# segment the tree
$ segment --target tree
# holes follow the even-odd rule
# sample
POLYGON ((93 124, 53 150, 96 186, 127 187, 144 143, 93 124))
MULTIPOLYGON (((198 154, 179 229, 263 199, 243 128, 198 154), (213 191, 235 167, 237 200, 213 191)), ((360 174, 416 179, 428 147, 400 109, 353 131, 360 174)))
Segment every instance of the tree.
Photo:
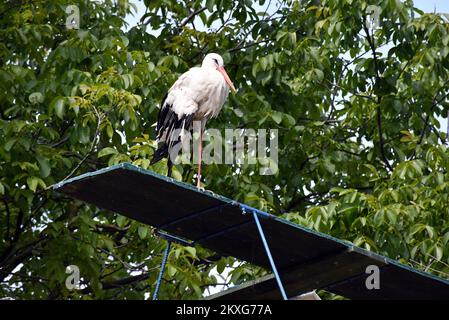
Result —
MULTIPOLYGON (((278 174, 271 176, 254 175, 260 165, 206 165, 203 169, 207 189, 259 208, 447 278, 449 258, 449 215, 446 203, 449 195, 447 135, 440 130, 439 119, 448 113, 449 27, 447 16, 420 12, 410 1, 384 0, 345 0, 258 2, 258 10, 251 1, 145 1, 147 10, 138 25, 126 31, 124 17, 134 9, 127 0, 95 2, 79 0, 80 29, 72 28, 70 1, 63 0, 2 1, 0 11, 0 296, 19 298, 66 298, 79 299, 142 298, 153 290, 165 242, 154 235, 151 228, 126 218, 51 192, 50 186, 69 177, 121 162, 130 162, 162 174, 167 173, 164 163, 148 166, 155 147, 153 124, 163 95, 179 75, 200 61, 206 52, 218 52, 224 57, 228 72, 238 88, 238 94, 231 96, 219 117, 207 126, 218 128, 276 128, 280 132, 278 174), (80 270, 82 289, 69 291, 65 285, 68 265, 77 265, 80 270)), ((199 298, 209 285, 221 282, 210 271, 216 267, 221 274, 226 266, 235 264, 232 258, 213 259, 213 253, 201 247, 190 248, 175 245, 170 257, 160 294, 160 298, 199 298)), ((233 284, 267 272, 243 262, 231 272, 233 284)), ((194 166, 178 164, 174 169, 175 178, 194 184, 194 166)))

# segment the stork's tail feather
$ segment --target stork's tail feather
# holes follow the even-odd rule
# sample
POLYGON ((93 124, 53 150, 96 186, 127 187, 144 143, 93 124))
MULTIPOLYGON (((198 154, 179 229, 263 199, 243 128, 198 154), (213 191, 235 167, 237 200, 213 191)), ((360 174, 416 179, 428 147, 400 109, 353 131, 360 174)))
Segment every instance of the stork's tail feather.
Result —
POLYGON ((165 142, 161 147, 156 150, 150 162, 150 165, 152 165, 160 161, 161 159, 166 158, 168 159, 167 166, 168 169, 167 176, 170 177, 172 176, 172 170, 173 164, 169 156, 168 155, 168 146, 165 142))
POLYGON ((168 146, 165 142, 163 145, 156 150, 150 162, 150 165, 152 165, 158 162, 162 159, 166 157, 168 157, 168 146))

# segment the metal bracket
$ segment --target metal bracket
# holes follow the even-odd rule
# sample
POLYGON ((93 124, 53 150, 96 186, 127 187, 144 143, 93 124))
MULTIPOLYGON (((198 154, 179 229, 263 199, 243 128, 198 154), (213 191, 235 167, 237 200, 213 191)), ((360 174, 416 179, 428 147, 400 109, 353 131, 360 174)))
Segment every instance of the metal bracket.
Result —
POLYGON ((180 244, 184 246, 193 246, 194 244, 194 242, 193 241, 189 241, 184 239, 170 234, 164 231, 160 230, 156 230, 155 232, 157 236, 158 236, 168 241, 171 241, 180 244))

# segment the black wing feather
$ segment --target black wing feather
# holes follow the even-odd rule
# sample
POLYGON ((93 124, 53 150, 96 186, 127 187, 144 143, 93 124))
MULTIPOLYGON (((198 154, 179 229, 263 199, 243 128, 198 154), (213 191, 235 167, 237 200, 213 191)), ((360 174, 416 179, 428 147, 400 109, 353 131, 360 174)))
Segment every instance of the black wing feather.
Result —
POLYGON ((171 175, 172 159, 170 159, 169 154, 177 154, 181 147, 181 142, 180 129, 184 127, 186 130, 190 130, 192 126, 194 114, 184 115, 179 118, 177 114, 173 110, 172 105, 166 103, 167 95, 166 93, 161 108, 158 115, 158 120, 156 128, 156 133, 157 139, 161 139, 165 134, 165 139, 154 153, 150 164, 154 164, 164 158, 168 158, 169 177, 171 175))

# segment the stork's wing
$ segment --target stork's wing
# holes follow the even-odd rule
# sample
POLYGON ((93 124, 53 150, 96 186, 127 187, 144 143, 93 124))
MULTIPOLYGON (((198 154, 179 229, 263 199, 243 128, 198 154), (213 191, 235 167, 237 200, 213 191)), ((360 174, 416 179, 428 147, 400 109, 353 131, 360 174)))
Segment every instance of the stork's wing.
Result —
POLYGON ((162 103, 158 118, 158 122, 156 130, 158 139, 161 141, 171 140, 174 130, 179 129, 184 129, 189 130, 193 120, 193 116, 198 109, 198 103, 201 99, 201 94, 204 94, 199 88, 202 76, 202 70, 199 68, 191 68, 190 70, 181 75, 169 90, 162 103))
POLYGON ((158 115, 158 121, 156 129, 158 141, 165 142, 171 146, 173 143, 177 142, 181 132, 180 130, 189 130, 192 125, 194 115, 196 111, 181 113, 177 113, 174 108, 173 103, 167 102, 168 98, 168 93, 163 102, 158 115))
POLYGON ((198 100, 199 96, 198 83, 194 81, 197 80, 201 72, 200 68, 193 68, 180 76, 170 89, 164 98, 158 116, 158 120, 156 130, 158 142, 162 142, 162 144, 155 153, 151 163, 155 163, 161 159, 168 156, 173 148, 179 149, 183 130, 190 130, 193 122, 193 118, 198 108, 198 100))

